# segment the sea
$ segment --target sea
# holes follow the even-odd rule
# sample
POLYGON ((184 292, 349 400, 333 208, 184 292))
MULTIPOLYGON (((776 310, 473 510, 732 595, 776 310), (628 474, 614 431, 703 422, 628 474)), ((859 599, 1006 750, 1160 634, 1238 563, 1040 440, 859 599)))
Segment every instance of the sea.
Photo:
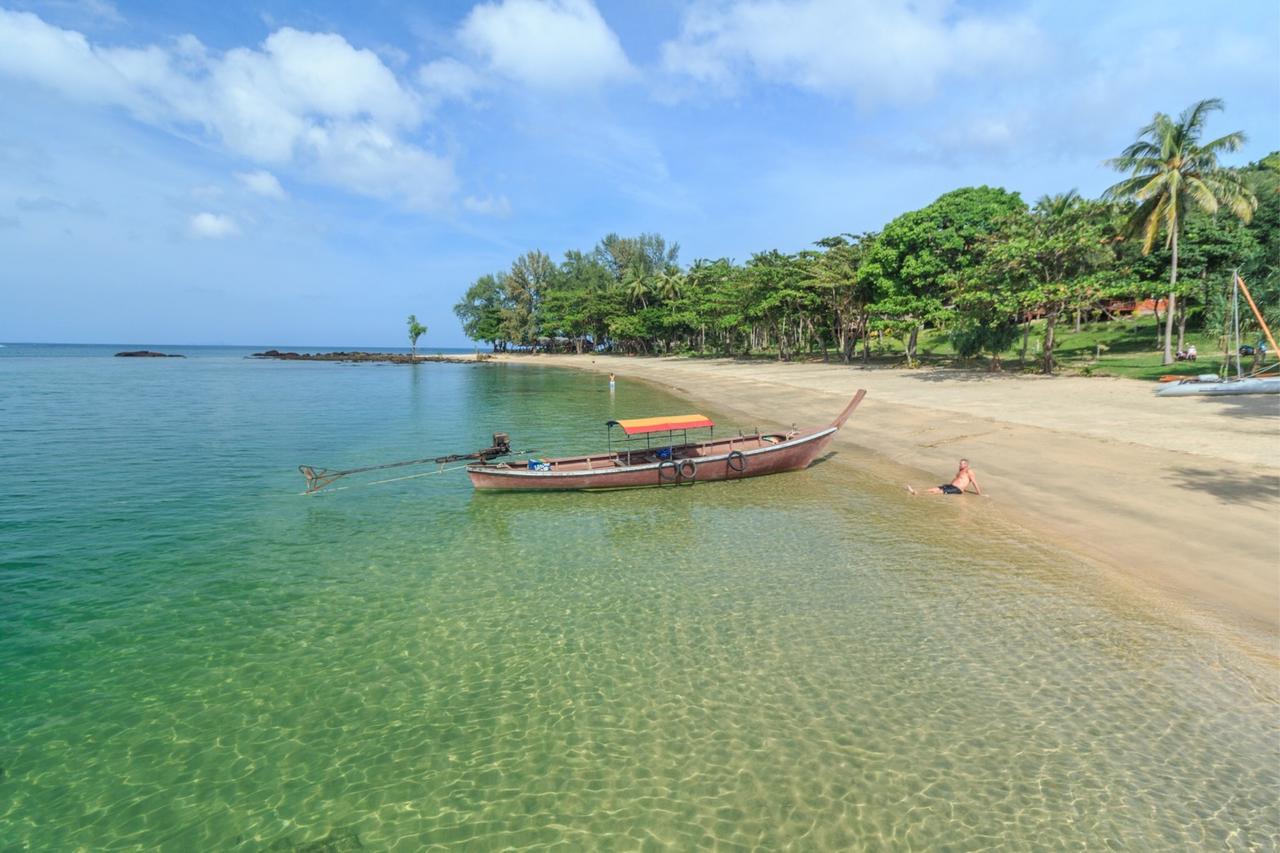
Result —
POLYGON ((912 500, 843 448, 801 473, 734 482, 601 493, 474 493, 463 472, 426 465, 350 476, 307 496, 298 464, 340 469, 477 450, 503 430, 516 448, 542 455, 604 448, 609 418, 685 413, 691 405, 653 386, 531 365, 301 363, 253 360, 254 348, 5 344, 0 351, 0 848, 7 850, 495 850, 1276 849, 1280 842, 1280 708, 1274 665, 1108 580, 1106 572, 984 512, 982 502, 912 500), (114 351, 145 348, 184 354, 182 359, 115 359, 114 351))

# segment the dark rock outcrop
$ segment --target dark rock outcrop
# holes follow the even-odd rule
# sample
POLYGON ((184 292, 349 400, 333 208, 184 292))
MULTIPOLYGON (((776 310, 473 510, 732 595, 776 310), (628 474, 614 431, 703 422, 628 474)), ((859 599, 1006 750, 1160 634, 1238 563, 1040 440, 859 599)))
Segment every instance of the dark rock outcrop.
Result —
POLYGON ((146 358, 185 358, 185 355, 177 354, 168 354, 159 352, 143 350, 137 351, 124 351, 115 353, 115 357, 146 358))
POLYGON ((403 353, 382 353, 358 351, 345 351, 312 353, 284 352, 274 349, 253 353, 250 358, 296 361, 365 362, 409 364, 419 362, 475 363, 476 359, 469 356, 464 357, 439 355, 431 356, 419 355, 415 360, 411 355, 403 353))

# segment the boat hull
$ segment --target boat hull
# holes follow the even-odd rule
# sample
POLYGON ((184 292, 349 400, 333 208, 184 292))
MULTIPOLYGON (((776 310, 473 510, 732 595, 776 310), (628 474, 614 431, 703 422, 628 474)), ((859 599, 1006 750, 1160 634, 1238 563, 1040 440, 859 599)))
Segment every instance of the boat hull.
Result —
POLYGON ((496 465, 474 465, 467 468, 473 487, 480 490, 597 490, 679 485, 741 479, 800 470, 810 465, 828 446, 838 430, 833 426, 781 439, 776 444, 743 450, 707 446, 727 444, 723 442, 710 442, 692 447, 711 451, 704 454, 695 453, 673 460, 579 470, 554 470, 556 460, 551 460, 553 471, 538 471, 520 467, 496 465))
POLYGON ((1222 396, 1256 394, 1280 394, 1280 377, 1267 377, 1217 381, 1184 381, 1168 384, 1157 390, 1157 395, 1164 397, 1193 396, 1222 396))

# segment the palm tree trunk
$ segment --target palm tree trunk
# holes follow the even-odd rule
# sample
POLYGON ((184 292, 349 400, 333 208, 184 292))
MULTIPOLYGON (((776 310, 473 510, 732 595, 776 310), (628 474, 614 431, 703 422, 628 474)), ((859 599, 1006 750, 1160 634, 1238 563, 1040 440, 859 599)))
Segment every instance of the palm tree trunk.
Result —
POLYGON ((1162 364, 1167 365, 1173 364, 1172 341, 1174 315, 1176 307, 1176 294, 1178 263, 1178 235, 1176 226, 1171 235, 1172 256, 1170 289, 1166 309, 1163 356, 1162 364))
POLYGON ((1178 317, 1178 332, 1177 351, 1182 353, 1185 349, 1186 306, 1185 302, 1179 306, 1178 317))

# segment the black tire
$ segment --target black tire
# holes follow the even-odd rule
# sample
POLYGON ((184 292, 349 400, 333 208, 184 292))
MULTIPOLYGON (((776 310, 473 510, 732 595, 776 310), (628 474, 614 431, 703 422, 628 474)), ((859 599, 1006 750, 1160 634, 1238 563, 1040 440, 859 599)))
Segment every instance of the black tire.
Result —
POLYGON ((687 459, 680 462, 678 470, 679 476, 682 481, 687 481, 692 482, 696 480, 697 472, 697 463, 691 459, 687 459))
POLYGON ((658 470, 658 474, 659 484, 668 483, 678 483, 680 478, 679 469, 676 463, 672 461, 664 461, 659 463, 658 470), (670 475, 665 474, 669 469, 670 475))
POLYGON ((744 454, 740 451, 735 450, 729 453, 727 460, 727 466, 730 471, 741 473, 745 473, 748 462, 744 454))

